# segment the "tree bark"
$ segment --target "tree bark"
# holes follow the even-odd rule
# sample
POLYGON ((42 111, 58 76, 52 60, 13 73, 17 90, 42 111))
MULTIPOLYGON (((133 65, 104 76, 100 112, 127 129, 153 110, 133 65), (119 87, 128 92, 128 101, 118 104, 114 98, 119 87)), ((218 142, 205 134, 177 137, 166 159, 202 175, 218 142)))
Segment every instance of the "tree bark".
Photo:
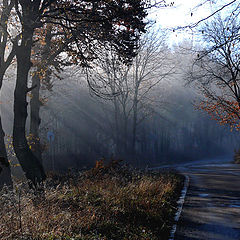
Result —
MULTIPOLYGON (((12 182, 10 165, 8 161, 6 148, 4 139, 5 135, 2 125, 1 114, 0 117, 0 191, 5 184, 11 188, 12 188, 13 184, 12 182)), ((3 62, 1 63, 0 78, 0 91, 2 87, 3 77, 6 70, 5 71, 5 66, 3 66, 3 62)))
POLYGON ((26 137, 26 131, 27 109, 27 105, 28 105, 26 97, 28 90, 28 85, 27 87, 29 71, 32 65, 30 61, 31 52, 32 44, 33 30, 23 25, 23 29, 21 45, 17 47, 16 53, 17 61, 17 77, 15 89, 14 94, 14 116, 13 139, 13 144, 16 155, 18 159, 27 178, 27 179, 31 180, 34 185, 36 185, 44 180, 46 176, 42 165, 38 159, 33 153, 29 147, 26 137))
POLYGON ((136 83, 135 95, 134 93, 133 108, 133 114, 132 131, 132 155, 133 161, 135 161, 136 155, 136 141, 137 125, 138 109, 138 87, 139 87, 136 83))
POLYGON ((38 74, 37 73, 33 76, 32 81, 32 87, 37 86, 30 92, 32 93, 32 97, 30 103, 30 134, 32 134, 34 139, 35 145, 34 143, 34 148, 33 152, 40 162, 42 163, 42 153, 39 135, 39 129, 41 121, 40 114, 40 108, 41 104, 39 99, 40 83, 40 79, 38 74))
POLYGON ((45 39, 45 45, 42 52, 41 53, 41 64, 38 65, 37 69, 34 73, 34 75, 32 78, 32 97, 30 103, 30 134, 32 134, 35 142, 33 151, 35 155, 39 160, 41 163, 42 161, 42 150, 40 142, 39 133, 39 129, 41 121, 40 114, 40 109, 41 105, 40 98, 40 92, 41 82, 39 73, 43 71, 45 71, 45 83, 49 83, 48 90, 51 90, 51 72, 48 67, 52 62, 54 60, 50 60, 54 57, 53 56, 58 54, 61 52, 55 52, 55 54, 51 54, 51 49, 52 31, 52 27, 50 26, 47 30, 46 36, 45 39))
POLYGON ((11 175, 10 165, 8 161, 6 149, 4 139, 5 134, 2 127, 1 116, 0 119, 0 191, 5 184, 11 188, 12 188, 13 184, 12 182, 11 175))

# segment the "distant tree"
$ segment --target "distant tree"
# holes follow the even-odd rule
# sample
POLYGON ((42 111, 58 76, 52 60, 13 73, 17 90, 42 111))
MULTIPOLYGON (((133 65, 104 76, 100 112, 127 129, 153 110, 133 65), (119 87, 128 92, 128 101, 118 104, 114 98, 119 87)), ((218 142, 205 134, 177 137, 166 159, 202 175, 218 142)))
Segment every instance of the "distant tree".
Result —
POLYGON ((206 111, 221 124, 227 124, 238 130, 240 129, 240 57, 239 53, 240 49, 240 37, 239 12, 234 12, 236 13, 223 19, 219 16, 212 21, 206 24, 202 29, 203 37, 205 41, 204 47, 206 46, 204 50, 198 52, 191 73, 190 82, 194 81, 200 88, 205 97, 199 105, 199 108, 206 111))
POLYGON ((153 113, 154 104, 156 101, 160 102, 159 96, 154 96, 154 90, 163 79, 171 73, 172 73, 173 67, 169 65, 167 54, 168 50, 165 43, 165 36, 155 33, 149 33, 141 39, 137 55, 129 66, 121 63, 114 52, 106 52, 101 59, 95 63, 95 67, 87 72, 88 81, 94 94, 102 98, 107 98, 112 101, 114 111, 113 138, 116 145, 116 154, 121 156, 121 153, 130 154, 132 158, 135 157, 136 149, 137 133, 138 126, 146 119, 150 117, 153 113))

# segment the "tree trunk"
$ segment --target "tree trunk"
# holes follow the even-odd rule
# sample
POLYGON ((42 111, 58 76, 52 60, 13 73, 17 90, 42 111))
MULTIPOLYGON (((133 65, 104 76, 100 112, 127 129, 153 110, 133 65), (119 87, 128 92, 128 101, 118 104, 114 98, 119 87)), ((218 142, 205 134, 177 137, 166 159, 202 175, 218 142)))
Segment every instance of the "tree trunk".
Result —
POLYGON ((30 149, 26 137, 26 131, 27 109, 28 104, 26 99, 26 95, 28 91, 27 85, 28 81, 28 75, 32 64, 31 64, 30 60, 32 44, 33 30, 29 29, 28 26, 24 26, 24 30, 22 36, 22 40, 21 45, 17 47, 16 55, 17 57, 17 77, 14 95, 14 115, 13 138, 13 144, 16 155, 18 159, 27 178, 27 179, 31 180, 34 185, 43 181, 46 177, 42 164, 40 162, 30 149))
POLYGON ((124 150, 125 156, 128 155, 128 140, 129 142, 128 137, 128 117, 126 115, 126 111, 124 107, 123 114, 124 117, 123 122, 124 126, 123 127, 123 136, 124 146, 124 150))
MULTIPOLYGON (((0 91, 1 89, 4 75, 7 69, 10 65, 15 55, 15 39, 14 42, 13 47, 11 51, 10 52, 6 51, 9 37, 8 34, 8 22, 10 14, 11 11, 14 5, 14 1, 11 1, 5 0, 1 2, 2 8, 1 6, 0 26, 1 24, 0 39, 0 91)), ((7 158, 7 153, 4 140, 5 134, 2 127, 1 116, 0 117, 0 189, 2 188, 4 184, 9 185, 12 189, 12 185, 11 172, 10 165, 7 158)))
MULTIPOLYGON (((9 186, 11 189, 13 185, 11 177, 11 172, 10 165, 8 161, 6 148, 4 139, 5 135, 2 125, 1 114, 0 117, 0 190, 5 185, 9 186)), ((2 83, 4 74, 2 73, 0 73, 0 90, 2 87, 2 83)), ((1 63, 1 68, 3 68, 2 64, 1 63)), ((5 70, 2 69, 3 72, 5 72, 5 70)))
POLYGON ((35 73, 35 74, 32 79, 32 87, 36 87, 31 91, 32 93, 32 97, 30 103, 30 134, 32 134, 35 143, 34 145, 34 149, 32 149, 32 150, 34 154, 42 164, 42 153, 39 135, 39 129, 41 121, 40 116, 40 108, 41 104, 39 98, 40 84, 40 80, 39 75, 35 73))
POLYGON ((40 162, 42 162, 42 150, 40 142, 39 133, 39 129, 41 121, 40 116, 40 109, 41 105, 40 98, 40 87, 41 85, 39 73, 43 71, 45 71, 45 80, 44 78, 46 85, 48 82, 48 90, 51 90, 52 85, 51 84, 51 72, 48 67, 52 62, 50 61, 49 63, 49 59, 51 55, 51 47, 52 31, 52 27, 51 27, 47 29, 47 33, 45 39, 45 45, 42 52, 41 53, 41 60, 42 64, 38 65, 37 69, 34 73, 34 75, 32 78, 32 86, 33 90, 31 91, 32 95, 32 97, 30 103, 30 134, 32 134, 35 142, 33 152, 40 162))
POLYGON ((136 90, 135 94, 136 94, 133 105, 133 114, 132 131, 132 157, 134 162, 135 162, 136 154, 136 138, 137 126, 137 122, 138 106, 138 102, 137 97, 138 91, 136 90))
POLYGON ((1 117, 0 118, 0 191, 5 184, 11 188, 12 188, 13 183, 12 183, 10 166, 9 162, 8 162, 6 149, 4 139, 5 134, 2 128, 1 117))

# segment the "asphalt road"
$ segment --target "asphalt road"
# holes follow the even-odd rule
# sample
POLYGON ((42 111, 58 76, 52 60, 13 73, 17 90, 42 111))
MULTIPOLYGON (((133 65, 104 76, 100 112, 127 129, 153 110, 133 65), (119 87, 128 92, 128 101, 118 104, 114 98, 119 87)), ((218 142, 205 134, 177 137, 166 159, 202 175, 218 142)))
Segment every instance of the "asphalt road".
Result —
POLYGON ((224 164, 224 161, 216 163, 214 162, 210 163, 206 161, 195 165, 188 165, 178 168, 180 172, 188 175, 190 179, 190 182, 182 212, 177 227, 175 235, 175 240, 236 240, 240 240, 240 165, 230 164, 224 164))

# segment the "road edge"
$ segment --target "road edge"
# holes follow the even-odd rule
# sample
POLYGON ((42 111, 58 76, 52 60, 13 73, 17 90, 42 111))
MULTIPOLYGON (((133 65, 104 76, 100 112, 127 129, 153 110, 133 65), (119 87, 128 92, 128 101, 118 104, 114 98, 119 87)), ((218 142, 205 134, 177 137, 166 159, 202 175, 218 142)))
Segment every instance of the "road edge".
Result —
POLYGON ((175 214, 174 221, 175 222, 170 232, 170 235, 169 240, 174 240, 175 235, 177 227, 177 224, 179 220, 182 210, 185 199, 189 185, 189 177, 188 175, 184 175, 185 178, 184 183, 183 190, 182 188, 181 194, 178 201, 177 200, 178 207, 177 205, 177 210, 175 214))

